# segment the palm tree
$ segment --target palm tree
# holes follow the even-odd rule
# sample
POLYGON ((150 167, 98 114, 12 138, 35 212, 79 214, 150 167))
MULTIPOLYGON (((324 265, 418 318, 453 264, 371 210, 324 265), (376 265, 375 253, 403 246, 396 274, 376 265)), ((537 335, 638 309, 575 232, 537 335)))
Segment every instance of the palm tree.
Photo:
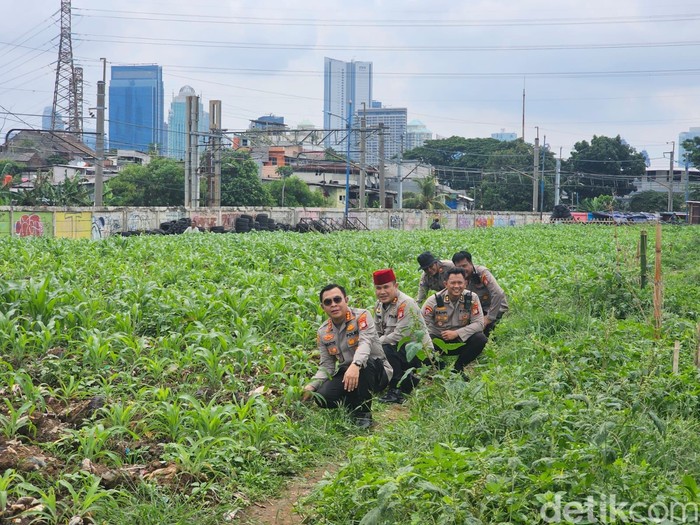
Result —
POLYGON ((437 190, 437 183, 435 177, 432 176, 416 180, 420 191, 414 196, 404 199, 403 206, 405 208, 419 209, 423 210, 450 209, 443 202, 438 199, 437 190))

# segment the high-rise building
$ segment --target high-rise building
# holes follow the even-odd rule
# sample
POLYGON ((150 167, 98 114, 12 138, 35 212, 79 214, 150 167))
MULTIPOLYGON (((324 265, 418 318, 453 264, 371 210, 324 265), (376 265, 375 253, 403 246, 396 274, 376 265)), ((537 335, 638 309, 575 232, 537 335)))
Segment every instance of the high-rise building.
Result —
MULTIPOLYGON (((350 104, 352 101, 352 113, 356 113, 365 108, 369 109, 372 101, 372 62, 346 62, 327 57, 324 58, 324 129, 345 129, 348 124, 350 113, 350 104)), ((344 150, 347 144, 345 140, 346 133, 341 132, 329 134, 325 142, 325 147, 331 147, 337 150, 344 150)))
MULTIPOLYGON (((168 120, 167 147, 166 156, 180 160, 184 160, 185 156, 187 140, 186 129, 186 123, 187 119, 186 110, 186 100, 188 96, 195 96, 196 92, 191 86, 185 85, 179 91, 178 95, 173 97, 168 114, 168 120)), ((198 131, 201 133, 209 133, 209 113, 205 112, 202 100, 200 98, 199 107, 199 114, 198 131)), ((201 145, 205 144, 206 138, 202 135, 198 142, 201 145)))
POLYGON ((432 133, 420 120, 412 120, 407 126, 404 144, 404 151, 408 151, 408 150, 423 146, 427 140, 432 140, 432 133))
POLYGON ((287 127, 285 124, 283 116, 278 116, 271 114, 261 116, 256 119, 250 121, 250 125, 249 128, 253 130, 274 130, 279 131, 283 130, 287 127))
MULTIPOLYGON (((363 116, 367 127, 377 129, 381 123, 384 127, 384 152, 385 162, 398 157, 402 149, 402 141, 404 151, 406 150, 405 143, 407 128, 407 108, 391 108, 383 107, 381 108, 369 108, 359 111, 355 114, 353 126, 354 132, 352 138, 353 144, 359 143, 360 138, 358 130, 363 116)), ((366 155, 365 159, 367 164, 376 166, 379 162, 379 132, 367 133, 366 146, 366 155)), ((353 146, 350 157, 355 161, 359 160, 359 149, 353 146)))
MULTIPOLYGON (((53 110, 52 106, 45 106, 42 116, 42 130, 52 130, 52 116, 53 110)), ((61 115, 59 113, 56 120, 56 129, 61 131, 65 129, 65 123, 61 115)))
POLYGON ((686 132, 682 132, 679 134, 678 145, 678 162, 680 166, 685 166, 685 159, 684 157, 687 152, 683 146, 683 142, 687 140, 691 140, 696 137, 700 137, 700 127, 692 127, 686 132))
POLYGON ((166 144, 165 137, 164 106, 164 92, 161 67, 157 65, 136 65, 134 66, 112 66, 109 90, 109 148, 114 149, 132 149, 146 152, 153 148, 162 153, 166 144))

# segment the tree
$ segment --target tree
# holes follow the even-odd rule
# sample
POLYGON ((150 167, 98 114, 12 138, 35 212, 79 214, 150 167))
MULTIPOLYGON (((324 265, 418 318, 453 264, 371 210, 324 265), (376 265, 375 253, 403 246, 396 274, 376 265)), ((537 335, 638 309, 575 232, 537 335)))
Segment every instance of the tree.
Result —
POLYGON ((258 167, 248 152, 228 150, 223 152, 221 163, 221 202, 223 206, 273 206, 273 200, 267 189, 263 186, 258 174, 258 167))
POLYGON ((642 177, 646 170, 646 162, 644 156, 626 143, 618 135, 614 138, 603 136, 593 136, 590 143, 584 140, 576 143, 568 161, 565 165, 565 170, 571 172, 569 180, 562 183, 562 189, 577 192, 581 199, 613 194, 617 196, 627 195, 635 189, 632 182, 635 177, 642 177))
MULTIPOLYGON (((668 201, 668 192, 645 191, 632 196, 629 203, 629 210, 635 212, 656 212, 667 211, 668 201)), ((684 196, 679 194, 674 194, 673 199, 673 209, 678 210, 684 208, 684 196)))
POLYGON ((125 167, 119 175, 109 180, 106 185, 108 189, 105 198, 106 205, 123 206, 180 206, 184 204, 184 167, 175 160, 156 156, 148 165, 130 165, 125 167))
POLYGON ((700 167, 700 136, 687 140, 683 142, 682 146, 686 151, 683 161, 687 160, 689 164, 694 167, 700 167))
POLYGON ((304 181, 294 175, 288 178, 271 182, 267 187, 276 205, 292 207, 320 207, 324 205, 325 200, 322 193, 318 190, 312 191, 304 181), (284 189, 284 200, 282 200, 282 192, 284 189))
POLYGON ((50 173, 39 172, 34 182, 34 188, 17 193, 13 199, 17 205, 24 206, 89 206, 92 204, 89 193, 82 178, 78 177, 68 177, 58 184, 52 184, 50 173))
POLYGON ((615 206, 615 197, 612 195, 601 195, 591 198, 587 198, 580 202, 579 209, 583 211, 596 212, 610 212, 614 210, 615 206))
POLYGON ((426 210, 445 209, 449 209, 444 203, 438 200, 437 191, 437 185, 435 177, 428 177, 415 180, 419 187, 419 191, 415 197, 411 196, 404 199, 403 204, 404 208, 408 208, 426 210))

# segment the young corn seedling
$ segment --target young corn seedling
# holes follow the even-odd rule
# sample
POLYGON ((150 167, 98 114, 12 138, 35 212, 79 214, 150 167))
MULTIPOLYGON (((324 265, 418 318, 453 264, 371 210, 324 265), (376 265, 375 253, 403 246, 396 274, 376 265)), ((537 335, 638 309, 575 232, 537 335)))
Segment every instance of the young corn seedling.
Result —
POLYGON ((35 407, 31 401, 26 402, 16 409, 12 404, 9 399, 5 399, 7 415, 0 413, 0 432, 8 439, 12 439, 20 434, 21 431, 25 429, 30 433, 35 434, 37 429, 30 419, 35 407))

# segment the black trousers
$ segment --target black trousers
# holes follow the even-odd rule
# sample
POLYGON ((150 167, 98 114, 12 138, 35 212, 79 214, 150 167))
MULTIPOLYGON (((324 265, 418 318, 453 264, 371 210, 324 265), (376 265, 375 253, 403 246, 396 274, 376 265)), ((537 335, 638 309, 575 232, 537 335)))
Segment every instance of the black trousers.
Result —
POLYGON ((370 358, 364 368, 360 370, 358 385, 356 389, 350 392, 346 391, 343 384, 343 377, 350 364, 342 365, 331 379, 323 383, 317 391, 320 397, 316 397, 317 404, 322 408, 336 408, 343 403, 352 412, 371 412, 372 393, 382 391, 388 385, 388 378, 380 359, 370 358))
POLYGON ((383 347, 386 357, 392 367, 393 371, 392 379, 389 383, 389 388, 394 389, 399 388, 405 394, 409 394, 418 383, 411 374, 404 378, 406 371, 412 368, 417 368, 422 365, 421 361, 415 357, 408 363, 405 348, 402 346, 399 350, 396 345, 384 344, 383 347))
MULTIPOLYGON (((454 370, 460 371, 468 364, 475 360, 482 352, 487 342, 487 339, 483 332, 477 332, 471 336, 459 347, 446 353, 446 355, 457 355, 458 357, 454 366, 454 370)), ((455 340, 447 341, 439 337, 435 337, 432 339, 439 339, 447 343, 455 343, 455 340)))
MULTIPOLYGON (((488 338, 490 334, 495 328, 498 323, 501 319, 504 313, 500 313, 496 319, 496 320, 491 323, 487 326, 485 327, 484 331, 484 335, 488 338)), ((485 310, 484 315, 485 317, 487 313, 485 310)))

